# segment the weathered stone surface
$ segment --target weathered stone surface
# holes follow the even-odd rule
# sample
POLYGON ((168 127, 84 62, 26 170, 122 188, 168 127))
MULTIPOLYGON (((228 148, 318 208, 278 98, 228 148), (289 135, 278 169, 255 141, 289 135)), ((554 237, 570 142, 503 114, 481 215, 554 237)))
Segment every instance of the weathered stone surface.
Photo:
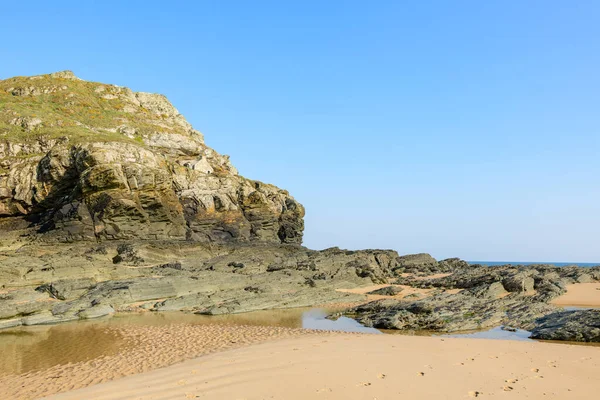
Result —
POLYGON ((112 306, 108 305, 96 305, 88 309, 82 311, 77 314, 81 319, 92 319, 110 315, 115 313, 115 311, 112 306))
POLYGON ((0 319, 0 329, 5 329, 10 328, 17 327, 22 325, 21 319, 19 318, 17 319, 0 319))
POLYGON ((368 292, 367 294, 372 295, 377 295, 394 296, 402 292, 403 289, 399 287, 395 286, 388 286, 368 292))
MULTIPOLYGON (((163 95, 135 92, 123 87, 80 80, 69 70, 48 75, 10 78, 0 82, 0 328, 53 323, 104 316, 119 311, 142 309, 157 311, 178 310, 207 314, 236 313, 263 309, 320 305, 325 303, 364 300, 366 296, 340 292, 336 289, 378 284, 402 284, 431 291, 366 304, 351 311, 366 324, 383 328, 452 331, 507 325, 529 329, 540 323, 540 334, 585 341, 596 337, 596 313, 560 315, 547 320, 537 319, 557 310, 547 302, 564 292, 567 284, 600 280, 600 268, 529 266, 490 268, 470 265, 457 258, 438 261, 426 253, 400 256, 396 252, 381 250, 350 251, 333 248, 317 252, 302 247, 304 208, 285 190, 240 176, 227 157, 206 146, 203 135, 192 127, 163 95), (431 275, 442 273, 450 275, 432 280, 431 275)), ((396 296, 398 287, 390 286, 370 293, 396 296)))
MULTIPOLYGON (((422 280, 406 278, 398 279, 405 284, 420 288, 462 289, 459 293, 449 293, 445 291, 422 298, 404 298, 400 300, 381 300, 362 305, 347 312, 366 325, 378 328, 406 330, 429 330, 447 332, 489 328, 504 325, 530 330, 536 327, 540 322, 539 318, 557 311, 558 307, 548 304, 549 301, 565 292, 566 284, 577 282, 581 276, 593 277, 598 268, 559 268, 551 266, 508 266, 492 267, 472 266, 468 265, 461 267, 459 263, 452 275, 436 279, 422 280)), ((591 324, 593 318, 578 317, 575 331, 587 332, 587 336, 593 336, 595 325, 591 324)), ((567 320, 559 319, 557 325, 563 326, 567 320)), ((582 340, 583 336, 578 339, 572 334, 568 334, 576 340, 582 340)))
POLYGON ((0 112, 0 132, 5 131, 0 146, 0 224, 9 229, 22 228, 21 220, 34 229, 38 238, 47 241, 107 240, 124 239, 155 240, 191 240, 203 242, 233 242, 256 241, 276 243, 302 243, 304 208, 283 189, 240 176, 228 159, 205 145, 203 138, 162 95, 133 92, 126 88, 78 80, 70 71, 35 78, 19 77, 0 81, 0 104, 5 112, 0 112), (70 93, 68 97, 53 96, 58 89, 70 93), (45 103, 52 105, 53 113, 47 113, 45 103), (29 96, 35 96, 37 101, 26 101, 29 96), (24 134, 35 130, 36 136, 24 134))
POLYGON ((586 342, 600 342, 600 310, 581 310, 579 311, 570 311, 556 312, 539 319, 536 323, 536 327, 533 329, 531 337, 536 339, 573 341, 586 342))
POLYGON ((96 282, 90 278, 82 278, 84 279, 61 280, 42 285, 35 289, 39 292, 48 292, 54 299, 65 300, 77 297, 82 294, 88 289, 92 287, 96 282))
POLYGON ((0 277, 0 285, 25 286, 8 292, 20 304, 18 309, 5 297, 5 301, 0 301, 0 310, 11 310, 3 314, 5 319, 25 319, 26 324, 54 323, 68 320, 98 317, 115 311, 125 311, 140 308, 156 311, 168 311, 179 310, 209 314, 236 313, 274 308, 301 307, 336 302, 362 301, 366 296, 339 292, 335 289, 367 285, 391 279, 398 255, 392 251, 346 251, 335 248, 322 251, 313 251, 297 245, 234 244, 218 246, 191 242, 173 242, 141 241, 137 242, 111 242, 98 246, 91 246, 85 242, 55 245, 33 245, 24 247, 7 258, 15 265, 16 273, 0 277), (41 276, 38 271, 31 268, 16 269, 18 265, 30 265, 34 262, 40 262, 40 268, 45 270, 47 283, 38 284, 41 276), (113 259, 121 257, 118 263, 113 259))
POLYGON ((502 284, 507 291, 512 292, 526 292, 534 290, 534 278, 525 273, 519 273, 514 275, 509 276, 502 280, 502 284))

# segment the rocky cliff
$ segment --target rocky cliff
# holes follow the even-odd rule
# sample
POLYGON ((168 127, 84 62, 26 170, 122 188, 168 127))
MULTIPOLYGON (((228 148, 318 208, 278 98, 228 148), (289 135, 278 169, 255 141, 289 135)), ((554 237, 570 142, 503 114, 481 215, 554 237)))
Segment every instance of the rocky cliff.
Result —
POLYGON ((12 78, 0 81, 0 230, 26 230, 37 239, 45 241, 63 241, 123 239, 150 239, 189 240, 201 242, 237 242, 302 243, 304 208, 285 190, 240 176, 229 160, 206 145, 201 133, 194 129, 163 95, 134 92, 124 87, 81 80, 68 71, 46 75, 12 78))
POLYGON ((533 330, 533 336, 546 339, 599 341, 600 311, 563 312, 548 302, 565 292, 567 284, 600 281, 600 268, 559 268, 551 266, 506 266, 491 268, 469 264, 459 259, 436 260, 428 254, 400 255, 390 250, 347 251, 334 248, 315 252, 301 246, 304 210, 285 190, 240 176, 227 158, 205 145, 203 138, 162 95, 133 92, 127 88, 80 80, 69 71, 47 75, 0 80, 0 328, 47 324, 100 317, 123 311, 183 311, 210 315, 289 307, 305 307, 335 303, 362 303, 347 312, 365 324, 385 329, 454 331, 489 328, 502 324, 533 330), (354 289, 375 284, 381 285, 368 292, 354 289))

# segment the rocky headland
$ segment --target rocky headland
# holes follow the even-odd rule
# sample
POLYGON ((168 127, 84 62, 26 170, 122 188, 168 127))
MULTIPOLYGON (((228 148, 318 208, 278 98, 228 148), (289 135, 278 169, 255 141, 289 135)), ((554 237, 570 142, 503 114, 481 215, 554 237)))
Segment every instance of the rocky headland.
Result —
POLYGON ((361 304, 346 311, 366 325, 387 329, 453 331, 485 328, 501 325, 532 330, 537 338, 600 342, 597 311, 567 312, 549 302, 564 293, 568 284, 600 281, 600 268, 537 266, 483 267, 455 259, 438 261, 425 254, 402 256, 391 250, 346 251, 335 248, 315 252, 302 246, 304 207, 285 190, 240 176, 227 157, 206 146, 203 138, 163 95, 134 92, 124 87, 81 80, 68 71, 39 76, 17 77, 0 81, 0 328, 53 323, 106 316, 118 311, 184 311, 206 314, 238 313, 255 310, 342 303, 361 304), (383 285, 370 293, 352 293, 342 289, 383 285))

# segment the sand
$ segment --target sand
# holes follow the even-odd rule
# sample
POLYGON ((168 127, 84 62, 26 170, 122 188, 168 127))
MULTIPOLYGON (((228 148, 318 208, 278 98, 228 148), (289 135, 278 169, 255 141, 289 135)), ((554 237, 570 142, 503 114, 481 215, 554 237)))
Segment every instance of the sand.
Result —
POLYGON ((141 400, 180 399, 284 399, 288 400, 321 399, 457 399, 484 398, 513 399, 595 399, 600 391, 600 348, 548 343, 426 337, 336 334, 328 336, 310 335, 278 340, 201 357, 168 367, 71 392, 49 397, 56 400, 91 399, 100 400, 135 399, 141 400))
POLYGON ((557 305, 564 306, 587 307, 600 307, 600 283, 578 283, 576 284, 567 285, 567 292, 561 296, 553 300, 551 303, 557 305))
POLYGON ((407 285, 387 284, 379 284, 377 285, 373 285, 355 288, 347 288, 336 289, 340 292, 356 294, 365 294, 367 299, 359 304, 362 304, 370 301, 386 299, 402 299, 410 295, 423 298, 429 296, 436 289, 427 289, 415 288, 407 285), (394 296, 378 295, 366 294, 369 292, 389 286, 399 287, 402 291, 394 296))
MULTIPOLYGON (((171 324, 159 326, 144 325, 106 328, 109 334, 108 338, 114 337, 115 343, 121 343, 119 348, 110 354, 97 356, 90 360, 74 363, 57 365, 39 370, 34 370, 20 374, 0 374, 0 399, 31 399, 65 391, 72 390, 171 365, 181 361, 207 354, 275 339, 317 334, 310 330, 279 327, 253 326, 171 324)), ((319 332, 318 334, 327 336, 329 333, 319 332)), ((90 340, 96 340, 95 336, 91 335, 90 340)))

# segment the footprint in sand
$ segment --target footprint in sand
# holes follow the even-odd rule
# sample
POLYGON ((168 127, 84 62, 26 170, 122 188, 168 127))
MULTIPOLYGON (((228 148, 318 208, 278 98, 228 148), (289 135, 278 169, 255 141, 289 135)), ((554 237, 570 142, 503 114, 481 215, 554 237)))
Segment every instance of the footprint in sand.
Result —
POLYGON ((378 374, 378 378, 381 379, 385 379, 386 377, 386 375, 384 374, 378 374))
POLYGON ((509 379, 505 380, 506 383, 514 384, 514 383, 518 382, 518 379, 514 378, 509 379))
POLYGON ((425 376, 425 373, 423 372, 418 372, 417 376, 418 375, 421 376, 425 376))
POLYGON ((176 383, 181 386, 182 385, 186 385, 187 383, 187 381, 185 380, 180 380, 176 383))
POLYGON ((505 391, 512 391, 513 389, 513 387, 509 386, 504 386, 503 389, 505 391))
POLYGON ((369 382, 363 382, 357 385, 355 386, 370 386, 373 384, 369 382))
POLYGON ((477 391, 472 391, 468 392, 468 394, 470 397, 478 397, 482 395, 484 393, 477 391))
POLYGON ((531 372, 538 373, 539 372, 539 368, 533 368, 532 367, 531 372))

